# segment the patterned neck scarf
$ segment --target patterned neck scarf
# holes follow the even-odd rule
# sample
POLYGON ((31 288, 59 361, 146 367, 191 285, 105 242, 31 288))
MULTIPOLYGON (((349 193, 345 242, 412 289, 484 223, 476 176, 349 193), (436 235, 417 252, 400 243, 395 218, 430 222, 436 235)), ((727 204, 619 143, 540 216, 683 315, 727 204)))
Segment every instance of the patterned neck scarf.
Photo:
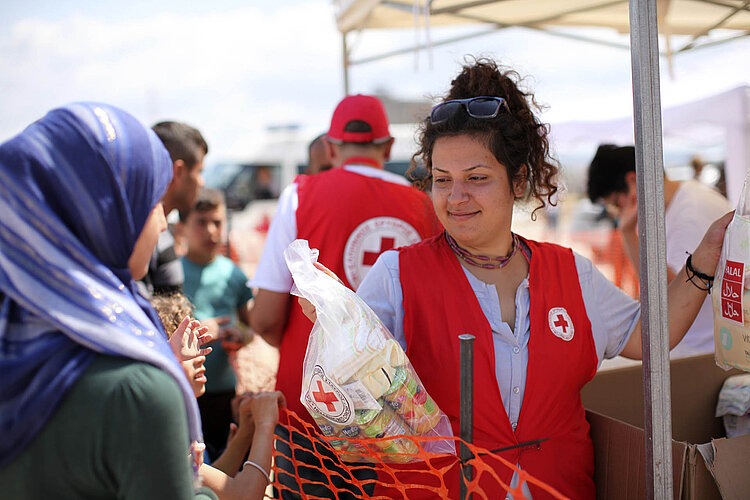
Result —
POLYGON ((127 263, 140 233, 152 209, 164 193, 172 175, 172 162, 157 136, 129 114, 108 105, 83 103, 55 109, 0 147, 0 357, 0 436, 0 467, 22 452, 53 415, 65 395, 97 353, 125 357, 150 363, 169 373, 178 382, 184 397, 191 440, 201 441, 200 420, 194 395, 167 342, 156 313, 138 293, 127 263))

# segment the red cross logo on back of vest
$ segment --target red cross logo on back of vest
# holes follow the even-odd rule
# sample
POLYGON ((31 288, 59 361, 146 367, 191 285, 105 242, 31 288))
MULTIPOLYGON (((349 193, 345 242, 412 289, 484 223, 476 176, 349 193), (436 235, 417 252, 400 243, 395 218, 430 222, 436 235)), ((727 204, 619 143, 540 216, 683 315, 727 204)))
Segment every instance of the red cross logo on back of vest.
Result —
POLYGON ((368 266, 374 265, 379 255, 388 250, 395 248, 395 238, 389 237, 382 237, 380 240, 380 248, 378 252, 365 251, 363 255, 363 259, 362 264, 368 266))
POLYGON ((343 259, 344 274, 349 285, 356 290, 366 275, 382 253, 397 248, 415 243, 422 239, 418 231, 408 222, 395 217, 385 216, 376 216, 368 219, 359 224, 348 237, 344 248, 343 259))
POLYGON ((317 402, 325 404, 328 411, 331 412, 335 411, 336 407, 334 403, 339 401, 333 392, 326 392, 322 385, 322 381, 318 380, 317 381, 318 392, 317 390, 312 393, 314 398, 317 402))
POLYGON ((551 332, 556 336, 565 341, 569 341, 573 338, 575 329, 572 320, 564 307, 555 307, 550 309, 548 316, 548 322, 551 332))

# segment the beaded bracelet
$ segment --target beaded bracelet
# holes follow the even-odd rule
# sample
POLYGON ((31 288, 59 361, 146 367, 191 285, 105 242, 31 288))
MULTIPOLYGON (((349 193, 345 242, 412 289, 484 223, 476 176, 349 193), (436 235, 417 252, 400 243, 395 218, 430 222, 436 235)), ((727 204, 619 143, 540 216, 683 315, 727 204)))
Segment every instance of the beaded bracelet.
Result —
POLYGON ((713 285, 714 277, 698 271, 693 268, 692 263, 692 254, 688 253, 685 268, 686 266, 686 273, 689 278, 685 281, 689 281, 700 290, 705 291, 710 294, 713 285), (705 286, 700 285, 694 281, 694 278, 697 278, 705 282, 705 286))
POLYGON ((248 460, 244 462, 243 467, 243 469, 245 465, 249 465, 255 468, 262 473, 263 477, 266 479, 267 485, 271 483, 270 474, 266 472, 264 468, 258 464, 252 461, 248 460))

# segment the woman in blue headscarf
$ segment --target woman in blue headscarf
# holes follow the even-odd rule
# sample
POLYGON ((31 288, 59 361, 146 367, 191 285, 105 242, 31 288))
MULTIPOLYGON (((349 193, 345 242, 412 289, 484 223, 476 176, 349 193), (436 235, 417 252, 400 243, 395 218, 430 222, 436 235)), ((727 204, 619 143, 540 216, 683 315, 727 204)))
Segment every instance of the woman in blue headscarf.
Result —
POLYGON ((168 344, 157 314, 137 292, 133 280, 143 276, 158 236, 167 227, 160 200, 172 176, 172 162, 157 136, 126 112, 103 104, 75 104, 54 110, 0 147, 0 374, 0 482, 4 498, 194 498, 193 481, 195 474, 188 452, 190 442, 202 441, 197 406, 192 390, 168 344))

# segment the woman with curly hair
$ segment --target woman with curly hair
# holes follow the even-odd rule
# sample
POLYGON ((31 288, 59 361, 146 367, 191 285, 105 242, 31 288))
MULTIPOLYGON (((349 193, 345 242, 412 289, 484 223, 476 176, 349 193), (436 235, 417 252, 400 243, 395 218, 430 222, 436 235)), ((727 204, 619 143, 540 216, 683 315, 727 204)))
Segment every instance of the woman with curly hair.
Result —
MULTIPOLYGON (((510 448, 499 455, 573 499, 595 498, 593 448, 579 390, 593 377, 602 359, 622 355, 637 359, 641 357, 640 305, 606 279, 587 259, 562 246, 526 239, 510 231, 515 202, 531 197, 541 209, 557 190, 558 163, 549 155, 548 127, 537 119, 531 107, 538 109, 533 95, 519 89, 517 73, 484 58, 465 65, 442 102, 435 106, 422 126, 416 156, 430 173, 424 184, 431 189, 434 209, 446 232, 414 245, 383 253, 356 292, 369 304, 403 346, 429 394, 450 418, 456 436, 459 432, 459 334, 470 333, 476 335, 474 359, 474 443, 489 450, 510 448)), ((686 332, 705 297, 705 292, 692 285, 684 268, 668 289, 670 346, 675 346, 686 332)), ((709 274, 716 268, 729 215, 715 222, 693 254, 691 268, 709 274)), ((518 481, 510 469, 499 464, 495 472, 506 485, 518 481)), ((493 499, 504 493, 496 483, 480 479, 480 484, 493 499)), ((458 475, 456 466, 447 481, 453 499, 458 497, 458 475)), ((537 500, 548 494, 532 485, 530 493, 537 500)))

